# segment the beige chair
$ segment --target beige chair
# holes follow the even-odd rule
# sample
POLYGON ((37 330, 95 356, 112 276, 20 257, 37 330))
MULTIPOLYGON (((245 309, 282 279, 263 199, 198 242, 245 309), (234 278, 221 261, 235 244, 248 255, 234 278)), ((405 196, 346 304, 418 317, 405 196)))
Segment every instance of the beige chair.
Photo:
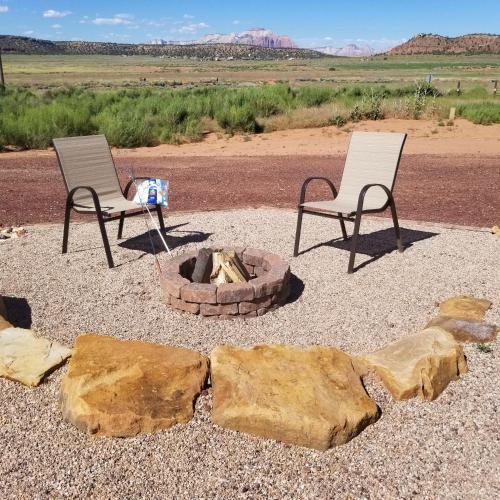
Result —
POLYGON ((294 256, 298 255, 303 214, 308 214, 339 219, 344 240, 348 239, 344 221, 350 221, 354 223, 348 269, 348 273, 352 273, 354 269, 355 256, 362 214, 381 212, 390 207, 394 226, 398 251, 403 251, 395 203, 392 193, 403 147, 406 139, 406 134, 400 133, 381 133, 353 132, 351 139, 338 194, 333 184, 328 178, 320 177, 310 177, 303 183, 298 208, 298 216, 294 252, 294 256), (324 201, 310 202, 304 202, 308 184, 314 180, 326 181, 332 192, 333 199, 324 201))
MULTIPOLYGON (((53 139, 53 142, 67 191, 62 252, 67 253, 69 230, 70 214, 72 209, 79 213, 83 213, 97 216, 109 267, 114 266, 105 226, 105 222, 119 219, 118 239, 122 237, 124 218, 144 213, 141 206, 127 199, 128 192, 134 180, 129 181, 123 192, 121 188, 109 146, 104 135, 89 136, 53 139)), ((161 230, 165 233, 164 222, 160 205, 155 205, 161 230)), ((145 179, 145 177, 137 177, 134 179, 145 179)))

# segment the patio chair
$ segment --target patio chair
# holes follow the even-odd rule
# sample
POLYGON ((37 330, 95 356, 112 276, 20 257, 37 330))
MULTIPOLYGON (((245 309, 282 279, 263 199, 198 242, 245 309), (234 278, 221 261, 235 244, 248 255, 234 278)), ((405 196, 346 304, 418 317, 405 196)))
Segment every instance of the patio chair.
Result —
MULTIPOLYGON (((106 254, 109 267, 113 269, 114 265, 104 222, 119 220, 118 239, 122 236, 125 217, 140 215, 144 212, 141 206, 127 199, 128 193, 133 181, 128 182, 124 191, 122 191, 108 143, 104 135, 58 138, 53 140, 58 161, 65 184, 67 192, 62 250, 63 254, 67 253, 71 209, 79 213, 96 215, 100 230, 106 254)), ((165 234, 165 228, 160 205, 153 205, 156 209, 161 231, 165 234)), ((136 177, 136 179, 145 179, 145 177, 136 177)))
POLYGON ((400 133, 383 133, 353 132, 351 139, 338 194, 330 179, 323 177, 311 177, 305 180, 302 186, 298 208, 298 215, 294 251, 294 257, 298 255, 303 214, 309 214, 338 219, 340 223, 343 239, 348 240, 345 225, 346 220, 354 223, 348 268, 349 275, 353 272, 361 218, 362 214, 382 212, 390 206, 398 250, 403 251, 395 203, 392 193, 403 147, 406 139, 406 134, 400 133), (312 180, 321 180, 327 183, 332 193, 333 199, 324 201, 305 202, 307 188, 312 180))

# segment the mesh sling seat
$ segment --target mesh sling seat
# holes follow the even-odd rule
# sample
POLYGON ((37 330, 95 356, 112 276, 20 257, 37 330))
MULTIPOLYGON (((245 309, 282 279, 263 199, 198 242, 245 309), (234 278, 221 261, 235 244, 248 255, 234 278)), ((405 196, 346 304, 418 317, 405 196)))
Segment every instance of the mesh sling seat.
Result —
POLYGON ((348 240, 344 220, 355 222, 352 236, 348 269, 349 274, 353 272, 361 218, 362 214, 382 212, 390 206, 398 250, 403 251, 395 203, 392 193, 406 136, 404 133, 382 133, 354 132, 351 137, 340 187, 338 193, 330 179, 323 177, 311 177, 305 180, 302 186, 298 208, 298 215, 294 251, 294 256, 298 256, 303 214, 308 214, 339 219, 343 238, 348 240), (305 202, 307 187, 314 180, 320 180, 327 183, 332 193, 333 199, 323 201, 305 202))
MULTIPOLYGON (((108 143, 104 135, 58 138, 53 140, 58 161, 65 184, 67 192, 62 250, 63 254, 67 253, 71 209, 83 214, 96 215, 100 230, 106 254, 109 267, 114 267, 113 260, 105 227, 105 222, 119 219, 118 240, 122 237, 123 228, 125 217, 140 215, 144 212, 141 206, 127 199, 128 192, 134 180, 129 181, 124 191, 122 191, 108 143)), ((160 205, 150 205, 156 210, 161 230, 165 233, 164 222, 160 205)), ((138 177, 135 179, 145 179, 145 177, 138 177)))

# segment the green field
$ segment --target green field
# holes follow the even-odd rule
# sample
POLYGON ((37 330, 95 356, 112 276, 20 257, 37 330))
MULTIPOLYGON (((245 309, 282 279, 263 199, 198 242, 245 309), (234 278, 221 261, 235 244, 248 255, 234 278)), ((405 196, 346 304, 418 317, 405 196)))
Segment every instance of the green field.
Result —
POLYGON ((7 86, 0 94, 0 147, 43 148, 49 146, 53 137, 104 133, 112 145, 120 147, 150 146, 164 142, 175 143, 200 140, 206 132, 232 133, 255 133, 282 129, 331 125, 342 127, 353 121, 390 118, 433 119, 445 125, 451 107, 456 107, 459 115, 476 123, 487 124, 500 122, 500 99, 493 95, 492 80, 500 79, 500 58, 491 56, 431 56, 393 57, 379 56, 368 59, 333 58, 301 61, 201 61, 145 57, 95 56, 22 56, 8 55, 3 57, 7 86), (424 80, 430 72, 434 77, 431 85, 424 80), (456 92, 457 81, 461 81, 461 93, 456 92))
POLYGON ((496 55, 484 55, 466 56, 462 55, 388 56, 381 55, 366 59, 337 57, 312 60, 274 61, 204 61, 185 59, 164 59, 157 57, 131 56, 47 56, 3 55, 6 78, 9 83, 36 86, 55 86, 63 84, 83 84, 96 87, 145 84, 138 79, 146 78, 145 86, 160 82, 185 84, 216 81, 231 83, 257 82, 273 80, 283 80, 288 82, 315 81, 323 80, 335 82, 380 82, 395 84, 422 79, 432 72, 437 85, 451 86, 459 79, 466 85, 500 79, 500 57, 496 55))

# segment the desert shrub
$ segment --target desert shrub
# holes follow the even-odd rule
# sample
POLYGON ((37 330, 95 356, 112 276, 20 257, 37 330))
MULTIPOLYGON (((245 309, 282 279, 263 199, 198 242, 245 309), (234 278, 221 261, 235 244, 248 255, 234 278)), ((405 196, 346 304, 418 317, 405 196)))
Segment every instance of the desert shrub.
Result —
POLYGON ((330 125, 334 125, 340 128, 341 127, 345 126, 347 123, 347 117, 344 116, 340 114, 335 114, 330 118, 329 123, 330 125))
POLYGON ((365 91, 361 100, 356 104, 351 112, 350 117, 351 121, 359 121, 364 119, 369 120, 379 120, 384 118, 384 113, 382 107, 384 98, 378 93, 371 90, 365 91))
POLYGON ((226 131, 232 134, 239 131, 242 132, 256 132, 259 128, 253 111, 248 106, 240 107, 234 105, 227 107, 225 107, 217 111, 215 117, 220 127, 226 131))
POLYGON ((305 86, 307 87, 302 87, 297 90, 296 99, 299 106, 301 105, 307 107, 317 107, 325 103, 332 101, 336 93, 334 89, 329 87, 313 87, 305 86))
POLYGON ((500 123, 500 103, 490 102, 484 102, 482 103, 470 103, 462 104, 457 107, 457 114, 471 121, 476 124, 480 124, 487 125, 495 123, 500 123))
POLYGON ((474 86, 465 92, 464 95, 468 98, 475 98, 480 99, 489 97, 489 93, 487 88, 483 86, 474 86))
POLYGON ((426 81, 416 81, 414 89, 415 94, 421 97, 425 97, 429 96, 434 97, 438 97, 442 95, 440 91, 433 84, 426 81))

